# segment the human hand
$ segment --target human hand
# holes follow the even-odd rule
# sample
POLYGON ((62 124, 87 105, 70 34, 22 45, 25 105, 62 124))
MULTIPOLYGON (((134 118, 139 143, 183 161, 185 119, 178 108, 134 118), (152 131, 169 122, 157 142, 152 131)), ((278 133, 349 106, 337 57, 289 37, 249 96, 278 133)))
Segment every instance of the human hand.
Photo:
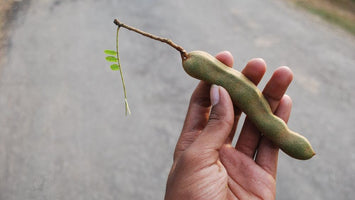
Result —
MULTIPOLYGON (((262 136, 253 124, 246 118, 235 147, 231 145, 241 113, 238 109, 234 109, 229 94, 223 87, 213 86, 201 81, 193 93, 183 128, 175 149, 173 165, 168 178, 165 199, 169 200, 176 199, 192 199, 196 200, 219 199, 275 199, 277 162, 279 149, 266 138, 262 136)), ((264 88, 263 93, 268 101, 273 112, 287 123, 290 114, 292 103, 290 97, 284 94, 293 77, 292 73, 288 67, 279 67, 274 73, 264 88)), ((261 59, 252 59, 241 72, 257 86, 266 70, 266 63, 261 59)), ((233 64, 233 58, 229 52, 221 52, 215 57, 231 68, 233 64)))

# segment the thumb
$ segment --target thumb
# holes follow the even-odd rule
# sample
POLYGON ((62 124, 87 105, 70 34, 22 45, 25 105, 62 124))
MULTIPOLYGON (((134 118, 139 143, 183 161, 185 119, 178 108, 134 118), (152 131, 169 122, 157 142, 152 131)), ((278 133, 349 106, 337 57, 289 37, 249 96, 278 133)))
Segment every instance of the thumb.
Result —
POLYGON ((211 149, 216 150, 220 148, 225 142, 232 129, 234 122, 234 110, 232 102, 230 97, 227 91, 222 87, 216 85, 212 85, 210 91, 210 96, 212 107, 208 122, 198 138, 197 138, 195 142, 200 148, 211 149))

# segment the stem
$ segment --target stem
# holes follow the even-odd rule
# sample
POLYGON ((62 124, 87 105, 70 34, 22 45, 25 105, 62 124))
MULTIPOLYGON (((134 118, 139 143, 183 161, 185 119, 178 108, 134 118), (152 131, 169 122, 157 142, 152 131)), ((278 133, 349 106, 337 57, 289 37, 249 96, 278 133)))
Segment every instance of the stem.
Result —
POLYGON ((116 45, 117 59, 117 63, 119 67, 120 74, 123 88, 124 93, 125 109, 125 113, 126 115, 130 115, 131 114, 128 103, 127 98, 126 89, 124 80, 121 66, 119 56, 119 47, 118 49, 119 43, 119 39, 118 41, 119 35, 119 30, 120 26, 117 27, 116 38, 116 45))
POLYGON ((178 51, 179 51, 183 60, 187 58, 187 52, 180 46, 176 44, 169 39, 160 37, 154 35, 140 30, 122 23, 116 19, 115 18, 114 23, 119 27, 123 27, 127 29, 135 32, 150 38, 167 44, 174 48, 178 51))

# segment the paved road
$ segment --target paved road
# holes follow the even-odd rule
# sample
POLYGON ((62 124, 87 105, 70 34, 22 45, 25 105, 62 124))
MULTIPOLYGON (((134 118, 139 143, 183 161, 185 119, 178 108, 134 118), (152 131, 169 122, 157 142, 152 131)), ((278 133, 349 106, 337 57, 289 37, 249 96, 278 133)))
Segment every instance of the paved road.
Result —
POLYGON ((165 45, 122 30, 120 44, 121 56, 132 114, 125 118, 119 74, 111 72, 102 50, 115 47, 115 27, 111 21, 117 17, 127 23, 156 34, 171 38, 189 50, 201 49, 214 54, 222 50, 230 50, 235 57, 237 69, 241 69, 250 58, 263 57, 268 64, 267 78, 277 66, 286 65, 293 70, 295 78, 288 92, 293 99, 294 109, 289 123, 290 127, 308 137, 317 152, 316 157, 308 161, 299 161, 280 154, 277 190, 277 199, 347 200, 355 196, 355 155, 352 148, 355 143, 355 115, 353 109, 355 102, 355 38, 347 33, 279 0, 267 0, 179 1, 149 0, 113 1, 38 0, 21 3, 19 10, 12 20, 9 48, 0 68, 0 200, 37 199, 96 199, 100 200, 123 199, 162 199, 175 143, 182 125, 189 97, 197 81, 187 76, 182 70, 178 53, 165 45))

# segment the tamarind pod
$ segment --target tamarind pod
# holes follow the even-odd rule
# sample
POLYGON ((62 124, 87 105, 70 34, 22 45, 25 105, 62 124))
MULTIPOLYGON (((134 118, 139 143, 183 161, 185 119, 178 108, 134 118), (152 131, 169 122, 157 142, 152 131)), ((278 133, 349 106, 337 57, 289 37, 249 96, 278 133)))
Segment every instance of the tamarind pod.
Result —
POLYGON ((304 160, 309 159, 315 155, 310 143, 305 137, 293 131, 291 131, 283 120, 273 114, 267 101, 260 90, 246 77, 241 73, 229 67, 228 67, 211 55, 202 51, 193 51, 188 53, 182 64, 184 69, 190 76, 207 82, 211 84, 215 84, 224 87, 229 93, 234 105, 244 112, 261 133, 269 139, 288 155, 294 158, 304 160))

